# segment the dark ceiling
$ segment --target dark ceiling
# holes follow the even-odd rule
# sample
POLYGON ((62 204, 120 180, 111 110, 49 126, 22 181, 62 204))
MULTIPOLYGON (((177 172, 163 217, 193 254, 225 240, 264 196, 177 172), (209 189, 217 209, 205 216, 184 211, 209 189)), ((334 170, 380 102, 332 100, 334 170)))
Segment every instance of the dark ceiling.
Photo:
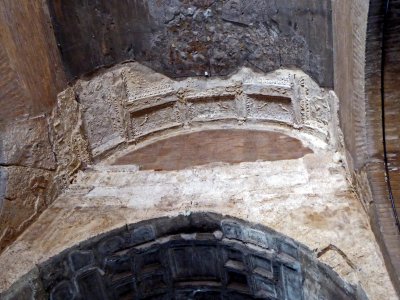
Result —
POLYGON ((135 60, 171 77, 204 76, 206 71, 209 75, 228 75, 244 65, 266 72, 272 71, 281 67, 293 67, 301 69, 310 75, 323 87, 333 87, 332 34, 331 8, 330 1, 300 0, 275 1, 253 0, 244 1, 238 0, 225 1, 213 0, 128 0, 120 1, 98 0, 89 1, 73 0, 68 1, 48 0, 54 26, 63 61, 71 80, 75 78, 104 66, 108 66, 128 60, 135 60))

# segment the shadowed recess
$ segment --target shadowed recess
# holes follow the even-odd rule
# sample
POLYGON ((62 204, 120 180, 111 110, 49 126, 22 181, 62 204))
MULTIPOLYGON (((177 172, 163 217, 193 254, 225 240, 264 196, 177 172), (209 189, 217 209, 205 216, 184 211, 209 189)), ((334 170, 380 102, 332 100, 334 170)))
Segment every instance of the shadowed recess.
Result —
POLYGON ((179 170, 194 166, 203 165, 216 162, 233 163, 261 161, 270 161, 294 159, 298 159, 309 153, 312 153, 312 150, 302 145, 301 141, 281 133, 268 131, 246 130, 207 130, 205 131, 195 132, 172 137, 158 141, 133 151, 119 158, 115 161, 114 165, 136 164, 143 170, 179 170))

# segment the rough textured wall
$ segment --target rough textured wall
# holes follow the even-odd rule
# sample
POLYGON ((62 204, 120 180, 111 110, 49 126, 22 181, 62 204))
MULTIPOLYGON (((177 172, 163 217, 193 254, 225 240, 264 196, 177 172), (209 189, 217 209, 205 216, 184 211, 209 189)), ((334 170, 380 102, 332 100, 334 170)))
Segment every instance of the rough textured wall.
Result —
POLYGON ((19 0, 2 0, 0 6, 0 122, 0 250, 28 226, 31 221, 52 201, 54 194, 52 183, 52 178, 56 163, 49 137, 49 126, 46 114, 50 113, 56 100, 57 93, 64 88, 65 81, 62 66, 49 17, 46 13, 46 8, 41 1, 19 0))
MULTIPOLYGON (((304 70, 322 85, 332 86, 332 52, 330 10, 330 1, 295 0, 277 1, 269 4, 264 1, 251 1, 245 5, 240 1, 123 1, 117 5, 108 1, 49 1, 59 45, 54 38, 46 1, 6 0, 0 2, 0 99, 2 106, 0 114, 0 237, 0 251, 8 244, 50 203, 59 190, 67 185, 79 167, 88 163, 91 155, 97 155, 96 151, 88 153, 83 135, 93 138, 91 129, 83 133, 86 123, 56 123, 63 108, 61 103, 51 119, 49 115, 56 102, 56 94, 66 86, 64 67, 68 69, 71 78, 104 65, 108 65, 131 59, 137 59, 152 67, 174 76, 203 75, 206 71, 211 75, 226 75, 245 63, 266 72, 282 66, 295 66, 304 70), (58 45, 64 60, 63 66, 59 55, 58 45)), ((115 121, 121 111, 116 111, 110 123, 104 126, 104 133, 111 133, 111 144, 121 142, 127 133, 115 121)), ((110 144, 104 143, 102 138, 92 144, 100 153, 105 153, 110 144), (107 148, 97 148, 101 144, 107 148)), ((74 120, 81 107, 76 106, 69 111, 72 115, 65 120, 74 120)), ((87 116, 97 114, 95 105, 83 112, 87 116)), ((88 101, 82 93, 82 100, 87 104, 94 99, 89 96, 88 101)), ((80 100, 71 95, 65 98, 76 102, 80 100)), ((89 118, 81 120, 89 123, 89 118)))
MULTIPOLYGON (((212 211, 259 221, 308 243, 312 249, 320 249, 320 258, 327 262, 345 278, 353 282, 361 281, 366 290, 380 300, 385 295, 389 299, 396 299, 366 218, 348 183, 341 155, 337 152, 337 99, 331 91, 319 87, 317 83, 301 71, 281 69, 267 74, 258 73, 246 67, 228 78, 198 77, 175 81, 136 62, 117 66, 102 72, 90 79, 82 79, 59 95, 58 102, 51 121, 53 148, 58 164, 63 166, 59 178, 68 183, 80 166, 91 162, 91 158, 100 163, 80 173, 75 182, 15 243, 0 256, 0 268, 7 269, 8 273, 0 277, 0 284, 4 289, 37 263, 88 237, 132 222, 127 220, 150 218, 194 211, 212 211), (315 153, 301 159, 226 166, 214 166, 171 172, 137 171, 136 167, 106 166, 116 158, 146 144, 187 131, 211 128, 269 130, 286 134, 300 140, 315 153), (114 151, 107 161, 101 159, 114 151)), ((281 146, 282 153, 291 150, 281 146)))
POLYGON ((1 177, 2 187, 0 191, 4 198, 0 227, 3 248, 36 218, 42 210, 52 202, 55 196, 72 181, 76 172, 91 163, 100 160, 112 152, 134 144, 184 128, 196 128, 208 123, 213 123, 218 126, 225 124, 234 124, 244 127, 254 125, 273 125, 278 128, 313 136, 322 142, 328 142, 331 147, 337 147, 337 100, 334 94, 323 88, 301 71, 281 70, 267 74, 257 73, 246 67, 227 79, 199 77, 182 80, 173 80, 137 63, 132 63, 112 68, 91 79, 82 79, 59 95, 51 117, 45 114, 13 122, 6 123, 1 133, 3 137, 1 177))
POLYGON ((219 0, 170 0, 166 1, 152 0, 148 1, 134 0, 114 2, 105 0, 87 1, 61 1, 49 0, 54 24, 64 63, 72 78, 106 65, 110 65, 127 60, 135 60, 171 77, 183 77, 208 74, 213 75, 228 75, 241 66, 245 65, 268 72, 281 67, 297 67, 313 77, 321 86, 332 87, 333 81, 331 20, 331 8, 329 0, 297 0, 275 1, 253 0, 244 1, 236 0, 223 1, 219 0))

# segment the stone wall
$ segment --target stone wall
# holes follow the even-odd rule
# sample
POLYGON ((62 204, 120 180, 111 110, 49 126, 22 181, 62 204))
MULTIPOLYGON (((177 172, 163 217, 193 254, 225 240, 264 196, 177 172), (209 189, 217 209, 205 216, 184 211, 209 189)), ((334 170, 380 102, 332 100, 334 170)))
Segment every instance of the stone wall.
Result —
MULTIPOLYGON (((384 166, 383 136, 381 98, 381 72, 384 1, 376 0, 343 1, 337 0, 333 2, 333 12, 335 76, 335 90, 340 100, 340 119, 346 145, 348 164, 353 176, 353 180, 361 200, 370 216, 372 226, 379 241, 395 286, 399 287, 399 274, 400 266, 397 259, 400 248, 400 237, 395 221, 390 201, 384 166)), ((398 120, 398 69, 399 53, 397 45, 398 35, 398 1, 391 1, 392 12, 388 17, 388 31, 384 46, 387 53, 385 68, 386 75, 384 84, 386 97, 386 130, 389 155, 389 175, 393 174, 391 183, 394 191, 395 199, 399 198, 398 156, 399 158, 398 141, 399 137, 397 133, 400 126, 398 120)), ((398 207, 400 203, 397 199, 398 207)))
POLYGON ((400 111, 399 75, 400 47, 398 42, 399 38, 399 1, 390 1, 390 10, 384 21, 385 1, 371 0, 367 36, 367 48, 366 55, 367 61, 365 78, 367 87, 366 92, 368 145, 369 158, 367 172, 374 201, 371 212, 375 232, 381 243, 381 247, 394 282, 400 294, 400 265, 398 257, 400 252, 400 229, 396 223, 390 198, 389 185, 391 186, 394 204, 398 214, 400 213, 400 179, 399 175, 400 159, 399 134, 400 126, 400 120, 398 116, 400 111), (386 151, 388 166, 387 173, 384 164, 385 151, 383 147, 384 137, 387 145, 386 151), (384 109, 384 121, 382 117, 382 100, 384 109), (384 100, 381 95, 382 87, 384 91, 384 100))
MULTIPOLYGON (((400 240, 391 238, 395 230, 382 165, 380 102, 380 43, 382 19, 382 1, 357 0, 353 1, 333 0, 333 23, 331 23, 331 1, 294 0, 280 1, 190 1, 125 1, 123 5, 110 5, 109 1, 94 1, 87 5, 77 1, 50 1, 50 14, 44 1, 5 0, 0 3, 0 96, 2 107, 0 114, 0 251, 21 233, 55 198, 75 178, 76 171, 115 152, 181 128, 192 128, 210 122, 217 124, 267 124, 318 137, 337 149, 342 143, 337 128, 336 113, 338 106, 335 95, 317 86, 333 87, 341 102, 340 120, 349 167, 365 208, 370 212, 379 239, 384 240, 380 227, 389 235, 389 245, 385 251, 400 249, 400 240), (133 59, 169 76, 169 78, 138 65, 115 68, 92 79, 83 79, 56 98, 57 93, 66 87, 66 77, 73 79, 98 68, 133 59), (215 76, 233 74, 244 65, 264 73, 283 67, 300 68, 314 80, 299 71, 278 71, 265 76, 246 70, 231 77, 224 83, 215 76), (365 71, 365 45, 369 1, 371 5, 367 57, 368 65, 365 71), (170 78, 201 76, 197 79, 175 80, 170 78), (367 103, 365 99, 364 74, 367 74, 367 103), (53 24, 56 30, 57 40, 53 37, 53 24), (204 75, 212 76, 214 80, 205 80, 204 75)), ((398 171, 397 96, 396 13, 392 13, 388 40, 387 89, 391 172, 397 194, 398 171)), ((392 1, 396 11, 398 2, 392 1)))
POLYGON ((99 0, 87 2, 77 1, 49 1, 58 42, 61 48, 64 63, 71 79, 101 67, 112 65, 128 60, 135 60, 171 77, 202 76, 206 73, 212 76, 229 75, 244 65, 267 72, 281 68, 295 67, 303 70, 322 86, 333 87, 331 9, 331 0, 295 0, 277 1, 249 0, 245 2, 237 0, 201 0, 187 1, 179 0, 157 1, 132 0, 115 3, 105 0, 99 0))
POLYGON ((0 101, 1 105, 0 118, 0 251, 25 229, 54 198, 55 192, 53 182, 53 177, 56 166, 56 160, 49 137, 49 124, 47 116, 51 111, 55 102, 57 93, 63 89, 65 84, 65 79, 50 19, 41 1, 19 0, 5 0, 0 2, 0 101))
POLYGON ((365 57, 367 25, 369 1, 365 0, 345 1, 347 0, 334 0, 333 2, 334 71, 334 89, 340 101, 340 125, 342 129, 348 158, 349 167, 353 170, 359 171, 365 165, 367 144, 366 129, 365 82, 365 57))

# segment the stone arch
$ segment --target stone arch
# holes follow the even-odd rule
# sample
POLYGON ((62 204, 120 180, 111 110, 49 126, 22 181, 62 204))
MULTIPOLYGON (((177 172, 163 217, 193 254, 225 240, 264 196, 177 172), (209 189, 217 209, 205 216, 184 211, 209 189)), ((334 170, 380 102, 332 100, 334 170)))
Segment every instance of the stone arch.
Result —
POLYGON ((294 240, 263 226, 249 223, 232 217, 200 212, 171 218, 165 217, 143 221, 114 230, 89 239, 38 265, 36 270, 12 286, 2 299, 10 299, 23 295, 34 295, 36 299, 50 298, 54 300, 59 299, 185 299, 311 299, 317 298, 334 299, 365 299, 362 290, 345 282, 327 266, 317 260, 315 254, 307 248, 294 240))

